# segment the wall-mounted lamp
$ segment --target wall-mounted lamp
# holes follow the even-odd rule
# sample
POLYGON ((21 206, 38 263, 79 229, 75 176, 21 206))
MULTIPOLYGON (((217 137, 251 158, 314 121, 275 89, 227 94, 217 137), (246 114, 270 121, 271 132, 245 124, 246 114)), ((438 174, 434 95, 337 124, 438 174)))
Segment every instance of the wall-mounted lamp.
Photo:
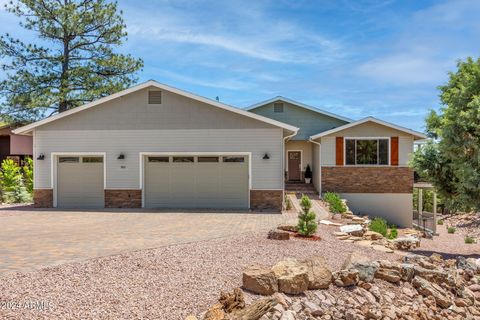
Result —
POLYGON ((45 159, 45 155, 44 154, 40 154, 37 158, 37 160, 44 160, 45 159))
POLYGON ((269 155, 267 154, 269 153, 265 153, 265 155, 263 157, 264 160, 266 160, 270 159, 269 155))
POLYGON ((122 152, 117 158, 118 160, 122 160, 125 159, 125 156, 122 152))

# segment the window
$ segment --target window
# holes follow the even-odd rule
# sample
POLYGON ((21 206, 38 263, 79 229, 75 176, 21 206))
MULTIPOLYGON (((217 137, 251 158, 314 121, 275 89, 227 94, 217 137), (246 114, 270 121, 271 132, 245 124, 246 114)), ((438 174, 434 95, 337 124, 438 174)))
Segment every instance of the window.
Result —
POLYGON ((190 157, 187 156, 183 157, 173 157, 173 162, 188 163, 193 163, 194 161, 194 157, 190 157))
POLYGON ((274 112, 277 113, 282 113, 284 108, 284 104, 282 103, 274 103, 274 112))
POLYGON ((59 157, 59 163, 78 163, 79 161, 79 157, 59 157))
POLYGON ((82 160, 83 163, 103 163, 103 157, 83 157, 82 160))
POLYGON ((157 91, 148 91, 148 104, 161 104, 162 102, 162 91, 155 90, 157 91))
POLYGON ((245 161, 245 159, 244 157, 232 156, 224 156, 223 158, 223 162, 231 162, 229 163, 234 162, 241 163, 245 161))
POLYGON ((197 159, 198 162, 201 163, 215 163, 219 162, 219 157, 203 156, 199 156, 197 159))
POLYGON ((345 161, 346 165, 389 165, 389 158, 388 154, 389 150, 389 139, 346 139, 345 146, 345 161))
POLYGON ((169 161, 169 157, 167 156, 163 156, 165 157, 148 157, 148 161, 151 162, 164 163, 168 163, 169 161))

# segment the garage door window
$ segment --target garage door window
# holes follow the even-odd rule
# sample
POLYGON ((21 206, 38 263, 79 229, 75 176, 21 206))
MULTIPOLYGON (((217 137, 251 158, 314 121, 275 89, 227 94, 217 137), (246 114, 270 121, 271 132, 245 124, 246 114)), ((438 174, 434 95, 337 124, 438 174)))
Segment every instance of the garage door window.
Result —
POLYGON ((197 159, 199 160, 196 160, 200 163, 218 163, 219 161, 219 157, 198 157, 197 159))
POLYGON ((83 157, 82 160, 83 163, 102 163, 103 161, 103 157, 83 157))
POLYGON ((169 161, 169 157, 148 157, 148 161, 150 162, 163 163, 168 163, 169 161))
POLYGON ((193 163, 194 161, 194 157, 173 157, 173 162, 186 163, 193 163))
POLYGON ((79 157, 59 157, 59 163, 78 163, 79 161, 79 157))
POLYGON ((223 158, 223 162, 236 163, 242 163, 246 160, 245 159, 244 157, 232 156, 226 156, 224 157, 223 158))

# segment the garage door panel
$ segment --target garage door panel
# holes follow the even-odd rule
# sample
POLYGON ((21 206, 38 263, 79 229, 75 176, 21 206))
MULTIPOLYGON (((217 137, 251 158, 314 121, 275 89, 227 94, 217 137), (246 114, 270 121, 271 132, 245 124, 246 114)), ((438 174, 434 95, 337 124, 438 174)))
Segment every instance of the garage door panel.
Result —
POLYGON ((211 157, 208 162, 187 162, 178 163, 168 162, 160 166, 148 161, 148 156, 145 162, 145 206, 151 208, 226 208, 245 209, 249 207, 248 200, 249 184, 248 173, 248 161, 241 163, 222 163, 221 157, 211 157), (168 182, 164 180, 163 190, 169 190, 168 197, 166 192, 162 192, 161 181, 164 176, 169 176, 168 182))
POLYGON ((76 163, 67 163, 57 162, 57 207, 64 208, 104 208, 104 172, 103 163, 84 163, 80 161, 76 163))

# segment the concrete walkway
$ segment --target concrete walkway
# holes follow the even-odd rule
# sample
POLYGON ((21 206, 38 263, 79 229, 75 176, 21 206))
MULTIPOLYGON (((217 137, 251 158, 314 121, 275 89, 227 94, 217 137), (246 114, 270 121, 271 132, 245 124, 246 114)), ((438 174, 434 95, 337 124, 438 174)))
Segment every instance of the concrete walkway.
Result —
POLYGON ((149 212, 140 210, 134 211, 42 211, 29 208, 13 208, 0 209, 0 273, 15 271, 27 271, 32 269, 129 251, 210 239, 270 228, 294 218, 288 214, 270 213, 212 212, 149 212))

